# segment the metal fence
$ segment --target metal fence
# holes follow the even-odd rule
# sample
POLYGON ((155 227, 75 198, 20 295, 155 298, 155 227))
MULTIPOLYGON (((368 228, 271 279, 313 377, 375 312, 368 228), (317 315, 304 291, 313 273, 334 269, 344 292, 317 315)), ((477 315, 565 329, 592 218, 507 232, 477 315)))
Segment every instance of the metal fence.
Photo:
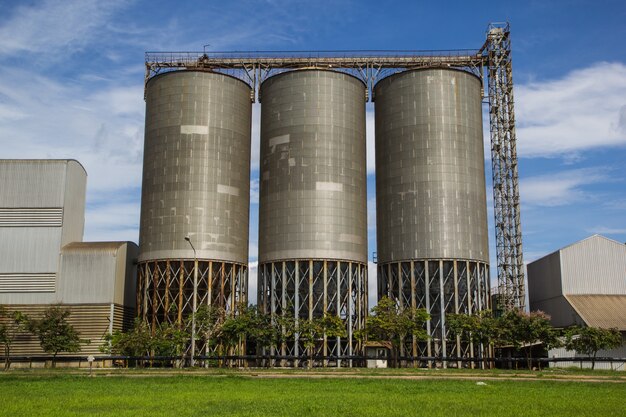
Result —
MULTIPOLYGON (((131 367, 144 368, 187 368, 191 362, 191 356, 141 356, 105 355, 92 357, 86 356, 65 356, 38 355, 34 356, 9 356, 10 363, 21 368, 43 367, 55 362, 62 367, 70 367, 87 368, 91 366, 98 367, 123 368, 131 367)), ((486 357, 482 358, 426 356, 399 356, 397 360, 400 368, 483 368, 526 369, 528 360, 524 357, 486 357)), ((200 368, 214 367, 289 368, 306 368, 311 360, 310 356, 303 354, 298 356, 290 355, 202 355, 194 356, 195 367, 200 368)), ((315 368, 326 367, 365 367, 368 360, 389 360, 384 357, 369 357, 361 355, 341 356, 330 356, 314 355, 312 359, 315 368)), ((532 358, 532 366, 540 369, 553 364, 568 362, 576 364, 581 368, 595 360, 591 357, 570 357, 544 358, 532 358)), ((596 357, 595 364, 608 363, 612 370, 625 371, 626 358, 596 357)), ((5 362, 5 357, 0 355, 0 361, 5 362)))

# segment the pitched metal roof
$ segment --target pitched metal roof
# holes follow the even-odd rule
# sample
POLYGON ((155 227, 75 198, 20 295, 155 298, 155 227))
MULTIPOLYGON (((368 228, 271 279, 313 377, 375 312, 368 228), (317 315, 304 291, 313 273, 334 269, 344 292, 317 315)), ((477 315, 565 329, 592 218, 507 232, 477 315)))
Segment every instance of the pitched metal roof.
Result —
POLYGON ((626 331, 626 295, 565 295, 565 297, 577 313, 589 327, 616 328, 621 331, 626 331))
POLYGON ((114 242, 72 242, 62 247, 61 253, 65 255, 72 253, 95 254, 104 254, 104 253, 113 255, 123 246, 130 243, 125 241, 116 241, 114 242))

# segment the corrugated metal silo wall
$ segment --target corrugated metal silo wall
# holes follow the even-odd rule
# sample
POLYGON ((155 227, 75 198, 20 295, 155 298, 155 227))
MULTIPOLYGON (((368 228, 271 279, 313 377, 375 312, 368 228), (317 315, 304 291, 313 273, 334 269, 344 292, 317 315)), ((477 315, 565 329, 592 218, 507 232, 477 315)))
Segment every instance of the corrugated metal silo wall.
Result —
POLYGON ((194 252, 184 236, 189 236, 197 251, 198 264, 198 305, 209 303, 231 310, 239 303, 247 301, 247 278, 250 177, 251 125, 251 88, 241 80, 219 73, 192 71, 174 71, 153 77, 147 84, 146 105, 146 123, 140 233, 138 308, 143 318, 155 325, 160 322, 180 322, 192 311, 194 252))
MULTIPOLYGON (((261 85, 261 144, 259 242, 259 306, 274 314, 287 310, 296 317, 313 319, 327 312, 340 315, 346 322, 349 335, 362 326, 367 305, 366 269, 367 265, 366 160, 365 121, 365 86, 361 81, 347 74, 322 70, 300 70, 280 74, 269 78, 261 85)), ((352 338, 320 347, 319 354, 342 356, 353 352, 352 338)), ((282 347, 282 354, 300 354, 303 348, 295 344, 282 347)))
POLYGON ((473 346, 462 346, 454 340, 447 340, 446 313, 472 313, 489 307, 488 238, 481 105, 481 82, 476 76, 464 71, 448 69, 424 69, 402 72, 381 80, 375 85, 376 175, 379 297, 386 295, 397 299, 401 305, 427 308, 432 317, 427 327, 432 339, 427 343, 406 342, 405 355, 458 356, 471 353, 473 346))

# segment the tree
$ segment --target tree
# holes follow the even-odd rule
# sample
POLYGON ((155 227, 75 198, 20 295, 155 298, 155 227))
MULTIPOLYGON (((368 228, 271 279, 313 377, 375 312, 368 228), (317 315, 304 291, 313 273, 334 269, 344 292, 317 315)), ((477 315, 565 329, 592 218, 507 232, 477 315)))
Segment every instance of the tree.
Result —
POLYGON ((296 329, 299 341, 303 344, 309 357, 308 368, 312 368, 313 363, 314 351, 317 339, 322 331, 319 321, 307 319, 299 319, 296 325, 296 329))
MULTIPOLYGON (((274 317, 272 325, 274 334, 274 338, 272 346, 278 350, 279 346, 282 353, 282 347, 287 345, 285 344, 293 338, 296 332, 296 321, 294 317, 289 315, 282 315, 274 317)), ((281 365, 285 361, 281 360, 281 365)))
POLYGON ((256 360, 258 366, 260 362, 259 356, 262 348, 270 348, 276 346, 281 338, 281 327, 275 322, 273 323, 270 315, 262 312, 255 306, 250 306, 249 314, 251 315, 249 323, 250 327, 247 339, 251 344, 255 346, 256 360))
POLYGON ((217 344, 221 335, 222 327, 226 317, 225 309, 212 305, 201 305, 196 311, 194 315, 196 324, 196 337, 203 338, 205 341, 205 353, 208 357, 212 344, 217 344))
POLYGON ((151 350, 152 344, 152 335, 148 324, 143 321, 139 318, 135 318, 134 325, 129 331, 125 332, 117 330, 110 334, 107 334, 104 338, 105 342, 100 348, 101 352, 116 355, 132 356, 136 357, 143 356, 148 356, 151 350))
POLYGON ((497 343, 502 346, 509 345, 517 349, 521 348, 525 355, 527 361, 528 369, 532 369, 532 345, 541 342, 547 350, 562 345, 557 332, 551 325, 549 321, 550 317, 541 311, 526 313, 520 310, 512 310, 506 312, 498 319, 497 330, 497 343))
POLYGON ((155 356, 170 357, 177 357, 182 359, 186 347, 190 341, 190 333, 184 325, 178 324, 163 323, 159 325, 154 334, 151 341, 151 348, 155 356))
POLYGON ((308 365, 309 369, 313 367, 315 347, 325 334, 328 337, 345 337, 347 333, 343 322, 340 317, 327 312, 321 317, 310 319, 300 319, 297 324, 296 329, 300 341, 302 341, 304 346, 307 351, 309 358, 308 365))
POLYGON ((60 352, 72 353, 81 351, 81 341, 79 334, 71 324, 67 320, 70 314, 70 310, 66 309, 59 305, 55 305, 47 308, 44 312, 42 319, 29 319, 27 327, 29 331, 38 337, 41 347, 45 352, 53 355, 52 367, 55 367, 57 354, 60 352))
POLYGON ((10 355, 11 347, 17 335, 25 330, 26 324, 26 317, 23 313, 16 311, 11 312, 4 306, 0 305, 0 342, 4 347, 4 357, 5 355, 4 369, 8 370, 10 366, 10 355))
MULTIPOLYGON (((100 347, 100 351, 107 354, 128 356, 135 357, 143 357, 151 354, 153 344, 152 333, 147 323, 139 318, 135 318, 133 326, 129 331, 125 332, 116 330, 112 333, 105 335, 104 342, 100 347)), ((140 361, 138 366, 142 366, 142 361, 140 361)))
POLYGON ((244 340, 251 345, 256 347, 257 364, 260 360, 259 355, 261 347, 270 347, 275 345, 279 339, 280 328, 272 321, 270 316, 262 312, 254 305, 239 307, 236 315, 226 319, 222 327, 222 334, 225 344, 230 347, 238 346, 244 340))
MULTIPOLYGON (((446 325, 453 334, 459 336, 461 340, 467 343, 473 343, 476 345, 489 346, 497 336, 497 321, 489 310, 485 310, 472 315, 464 314, 454 314, 446 315, 446 325)), ((486 359, 483 354, 484 361, 486 359)))
POLYGON ((592 371, 595 367, 595 362, 598 351, 603 350, 608 350, 618 348, 622 343, 622 338, 620 333, 616 328, 609 329, 590 327, 584 327, 574 326, 566 331, 566 340, 565 345, 568 350, 574 350, 579 353, 583 353, 592 358, 592 371))
POLYGON ((132 329, 127 332, 122 332, 117 330, 112 333, 105 336, 105 342, 100 346, 100 350, 105 353, 135 357, 157 356, 170 357, 182 357, 185 349, 189 342, 190 336, 189 332, 186 327, 176 324, 162 323, 153 334, 148 324, 139 318, 136 318, 132 329))
POLYGON ((387 341, 391 343, 392 349, 392 356, 393 366, 398 366, 399 347, 404 339, 409 335, 415 336, 418 341, 425 341, 429 338, 423 327, 425 322, 430 318, 429 314, 423 309, 405 308, 399 308, 396 302, 386 297, 379 299, 377 306, 372 309, 372 313, 366 320, 365 332, 368 339, 379 341, 387 341))
POLYGON ((258 323, 256 319, 258 314, 258 312, 255 306, 242 304, 237 310, 237 314, 226 318, 222 326, 221 339, 224 350, 224 362, 228 350, 233 350, 237 353, 241 353, 239 350, 241 343, 245 341, 247 336, 252 334, 256 331, 255 327, 258 323))

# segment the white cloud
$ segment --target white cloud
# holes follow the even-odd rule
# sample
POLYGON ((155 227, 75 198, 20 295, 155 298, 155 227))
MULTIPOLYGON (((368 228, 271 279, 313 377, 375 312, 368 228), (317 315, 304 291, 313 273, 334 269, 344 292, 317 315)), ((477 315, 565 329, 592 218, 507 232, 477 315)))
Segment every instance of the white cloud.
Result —
POLYGON ((98 29, 103 27, 111 16, 129 2, 118 0, 44 0, 35 4, 23 5, 15 7, 9 17, 0 28, 0 54, 15 54, 23 52, 40 53, 54 52, 56 50, 71 50, 82 49, 93 39, 98 29))
POLYGON ((599 63, 586 68, 573 71, 561 79, 518 84, 515 91, 518 147, 519 155, 523 157, 546 157, 573 154, 592 148, 626 145, 626 65, 619 63, 599 63))
POLYGON ((252 238, 251 241, 249 243, 249 259, 257 259, 258 255, 258 244, 256 241, 252 241, 252 238))
POLYGON ((259 179, 257 178, 252 178, 250 184, 250 200, 251 204, 258 204, 259 202, 259 179))
POLYGON ((85 222, 88 227, 84 237, 84 241, 129 241, 138 242, 138 226, 140 206, 138 201, 132 202, 119 202, 115 202, 100 205, 89 208, 86 212, 85 222))
POLYGON ((64 158, 77 159, 86 169, 88 176, 85 240, 137 240, 142 159, 144 113, 143 90, 141 84, 124 86, 121 82, 113 87, 105 86, 104 90, 93 89, 90 84, 68 83, 62 84, 44 76, 24 70, 0 69, 0 146, 4 158, 64 158), (13 117, 7 117, 2 108, 11 109, 13 117))
POLYGON ((257 299, 258 277, 258 262, 250 262, 248 269, 248 304, 257 304, 257 299))
POLYGON ((534 206, 559 206, 569 204, 590 197, 584 190, 582 186, 601 182, 609 179, 605 169, 589 168, 584 168, 543 175, 524 178, 520 181, 520 191, 522 204, 534 206))
POLYGON ((601 226, 596 226, 585 230, 590 233, 606 235, 617 235, 626 234, 626 228, 620 228, 601 226))
POLYGON ((376 198, 375 196, 370 198, 367 201, 367 214, 368 232, 370 232, 375 231, 376 227, 376 198))

